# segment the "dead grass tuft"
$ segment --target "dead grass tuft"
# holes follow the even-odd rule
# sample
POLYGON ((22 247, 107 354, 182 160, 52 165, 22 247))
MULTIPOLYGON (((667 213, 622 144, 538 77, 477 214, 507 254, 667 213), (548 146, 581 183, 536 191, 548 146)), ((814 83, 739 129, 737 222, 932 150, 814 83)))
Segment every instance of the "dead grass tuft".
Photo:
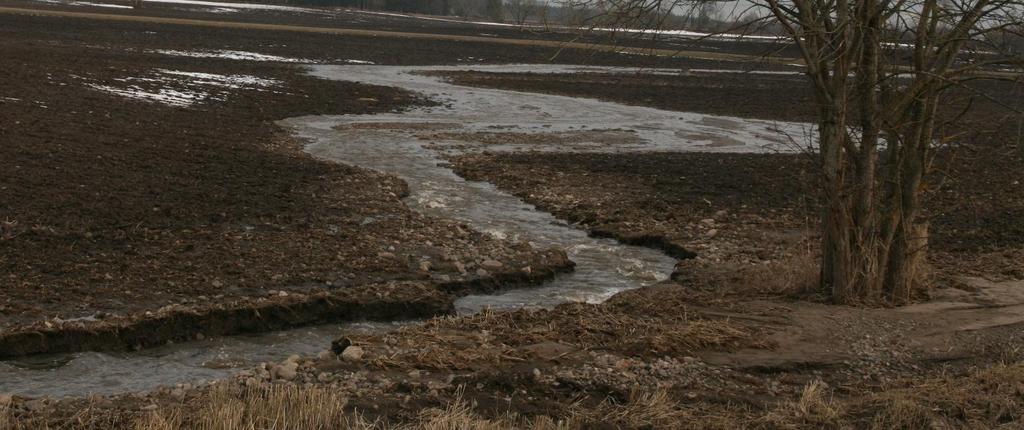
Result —
POLYGON ((863 417, 861 421, 869 421, 874 428, 925 428, 937 426, 976 428, 992 428, 1024 422, 1024 362, 1008 365, 998 365, 964 376, 928 380, 908 388, 885 391, 872 396, 857 404, 853 415, 863 417))
POLYGON ((699 314, 688 314, 675 308, 667 312, 650 308, 647 312, 621 311, 613 307, 587 304, 566 304, 552 310, 522 310, 510 312, 485 311, 472 316, 455 318, 445 317, 434 319, 423 325, 406 327, 386 338, 386 343, 402 347, 405 352, 392 356, 377 358, 376 365, 383 367, 408 365, 440 369, 467 369, 482 362, 521 361, 525 359, 521 347, 547 342, 557 342, 574 346, 580 350, 599 349, 616 351, 629 356, 654 356, 686 354, 707 347, 765 347, 756 335, 756 331, 733 321, 700 318, 699 314))
POLYGON ((662 390, 651 392, 638 392, 631 395, 630 401, 622 405, 606 404, 597 410, 597 415, 591 417, 592 422, 608 423, 618 428, 670 428, 678 426, 684 415, 676 401, 672 400, 668 393, 662 390))
POLYGON ((0 405, 0 430, 14 430, 12 414, 8 405, 0 405))
POLYGON ((173 407, 151 413, 138 420, 135 426, 136 430, 172 430, 185 429, 218 430, 250 429, 305 430, 347 428, 349 423, 343 412, 348 400, 329 388, 313 387, 302 387, 290 384, 274 385, 258 385, 249 387, 221 384, 211 390, 202 404, 195 408, 173 407))
POLYGON ((767 264, 756 266, 740 272, 741 282, 757 291, 766 293, 784 295, 798 295, 810 293, 819 290, 820 263, 818 256, 809 250, 803 250, 767 264))

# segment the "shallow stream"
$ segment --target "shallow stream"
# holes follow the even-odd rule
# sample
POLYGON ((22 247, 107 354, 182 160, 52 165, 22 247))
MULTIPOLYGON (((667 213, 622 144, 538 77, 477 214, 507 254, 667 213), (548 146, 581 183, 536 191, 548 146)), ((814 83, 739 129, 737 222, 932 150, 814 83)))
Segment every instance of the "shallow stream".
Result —
MULTIPOLYGON (((540 287, 512 290, 494 295, 471 295, 457 301, 459 313, 471 313, 486 308, 548 307, 567 301, 600 302, 621 291, 666 280, 676 261, 657 250, 619 244, 615 240, 591 238, 584 232, 486 183, 465 181, 446 167, 440 155, 471 151, 702 151, 763 152, 785 150, 788 141, 780 135, 800 136, 806 130, 800 125, 664 111, 577 98, 456 86, 420 73, 468 69, 462 67, 316 66, 310 71, 318 77, 400 87, 423 93, 445 103, 442 107, 424 108, 396 114, 302 117, 285 120, 280 123, 309 141, 307 150, 317 157, 397 175, 409 184, 411 195, 405 200, 409 206, 428 215, 456 219, 498 238, 526 241, 539 248, 560 247, 577 264, 575 272, 562 275, 540 287), (509 144, 477 144, 472 134, 511 133, 520 138, 509 144)), ((279 361, 292 354, 312 355, 326 348, 335 337, 356 331, 380 332, 396 328, 400 323, 353 323, 303 328, 289 331, 209 339, 131 353, 77 353, 0 362, 0 393, 59 397, 146 391, 159 387, 228 377, 238 370, 269 361, 279 361)), ((569 66, 479 66, 471 68, 483 71, 565 73, 582 70, 569 66)), ((633 72, 615 68, 586 68, 588 72, 633 72)))

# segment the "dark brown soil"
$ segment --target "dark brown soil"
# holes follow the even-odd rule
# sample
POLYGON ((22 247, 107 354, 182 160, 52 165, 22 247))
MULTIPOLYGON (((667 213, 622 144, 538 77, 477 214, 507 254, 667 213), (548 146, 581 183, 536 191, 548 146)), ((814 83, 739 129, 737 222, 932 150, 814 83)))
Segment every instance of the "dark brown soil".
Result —
MULTIPOLYGON (((786 43, 750 41, 739 42, 727 40, 691 40, 661 36, 655 37, 650 35, 638 37, 623 33, 613 35, 599 32, 571 32, 555 28, 523 30, 515 27, 493 26, 433 19, 424 19, 367 13, 331 8, 320 9, 316 12, 309 13, 285 11, 239 9, 230 13, 219 13, 213 8, 172 4, 147 3, 140 10, 98 7, 83 5, 74 6, 26 0, 3 0, 0 6, 124 15, 135 15, 176 18, 292 25, 316 27, 361 29, 379 31, 394 31, 496 38, 596 43, 684 51, 702 52, 712 55, 724 52, 757 56, 775 55, 796 58, 800 54, 786 43)), ((504 54, 492 51, 481 57, 465 51, 461 62, 489 62, 504 54)), ((640 60, 653 64, 671 62, 656 57, 642 58, 633 57, 632 62, 640 60)))
MULTIPOLYGON (((694 237, 685 228, 721 209, 755 214, 767 219, 788 219, 807 225, 805 220, 814 218, 814 201, 799 197, 811 192, 813 158, 805 156, 760 156, 717 154, 617 154, 613 156, 588 154, 488 154, 465 156, 453 162, 460 173, 476 179, 491 181, 568 219, 586 225, 597 233, 610 232, 617 237, 660 236, 679 243, 694 237), (574 177, 587 177, 587 181, 563 180, 574 177)), ((1003 106, 1019 106, 1021 89, 1013 83, 981 81, 953 92, 946 107, 951 116, 969 102, 972 109, 947 127, 962 134, 954 145, 939 151, 927 196, 933 248, 943 252, 971 253, 1018 247, 1024 240, 1024 178, 1015 167, 1024 161, 1024 146, 1020 146, 1019 115, 1003 106)), ((611 75, 592 74, 549 76, 470 72, 450 74, 452 80, 461 84, 599 98, 615 102, 705 113, 790 121, 813 121, 814 108, 811 96, 799 76, 744 74, 696 74, 685 76, 611 75)))
MULTIPOLYGON (((450 309, 452 295, 530 281, 517 270, 484 279, 460 274, 449 257, 493 256, 512 266, 566 268, 565 256, 499 242, 452 223, 416 215, 400 204, 404 186, 393 178, 309 159, 271 121, 298 114, 378 112, 426 102, 389 89, 308 79, 293 67, 271 64, 173 58, 140 53, 139 48, 231 48, 298 57, 321 55, 388 62, 457 61, 464 51, 444 51, 453 44, 285 34, 0 16, 0 161, 0 270, 0 348, 35 352, 92 348, 123 349, 206 334, 245 332, 356 317, 389 318, 400 314, 433 315, 450 309), (184 109, 129 100, 88 89, 82 84, 122 85, 121 78, 145 76, 157 68, 279 79, 281 94, 244 89, 217 93, 225 99, 184 109), (68 318, 90 315, 103 318, 88 330, 68 318), (423 255, 438 263, 433 271, 419 270, 423 255)), ((709 271, 723 272, 721 285, 792 284, 809 266, 800 266, 814 204, 803 197, 810 181, 800 157, 702 154, 598 155, 483 154, 455 159, 455 167, 469 177, 486 179, 600 233, 646 240, 667 238, 697 252, 705 271, 684 271, 703 282, 672 282, 624 293, 600 305, 566 304, 551 310, 484 313, 462 318, 446 317, 384 335, 351 337, 366 353, 361 359, 343 360, 330 354, 301 359, 289 385, 271 362, 221 383, 233 389, 320 389, 351 399, 346 410, 389 423, 417 422, 460 399, 485 418, 574 419, 576 428, 1009 428, 1022 421, 1021 283, 962 280, 939 301, 899 310, 842 307, 785 298, 748 289, 707 288, 709 271), (754 278, 740 266, 768 268, 754 278)), ((1007 134, 969 139, 948 182, 936 187, 932 202, 937 262, 959 267, 976 262, 979 275, 1019 279, 1020 246, 1020 146, 1008 145, 1007 134)), ((173 387, 153 394, 53 401, 0 396, 0 425, 31 428, 136 428, 137 418, 218 411, 213 387, 173 387)), ((665 83, 648 97, 664 106, 723 108, 709 91, 686 104, 670 102, 687 91, 665 83)), ((752 92, 750 116, 771 117, 779 102, 768 91, 752 92)), ((564 86, 579 95, 625 98, 611 85, 564 86)), ((736 101, 754 78, 721 83, 736 101)), ((539 51, 490 49, 506 58, 528 58, 539 51)), ((487 45, 466 44, 465 50, 487 51, 487 45)), ((640 88, 639 77, 618 83, 640 88)))
MULTIPOLYGON (((0 171, 0 331, 15 333, 17 327, 60 328, 63 320, 87 317, 120 320, 171 305, 196 308, 279 291, 309 293, 393 280, 423 280, 434 283, 475 278, 459 272, 450 261, 461 258, 471 268, 477 259, 496 258, 517 269, 534 261, 539 274, 547 267, 534 250, 501 242, 449 221, 426 218, 410 211, 400 200, 406 185, 385 175, 311 159, 273 121, 296 115, 383 112, 429 102, 394 89, 320 80, 305 76, 301 67, 271 63, 183 58, 141 52, 150 48, 188 49, 198 44, 262 52, 266 44, 320 45, 288 53, 298 58, 315 51, 328 51, 344 58, 365 48, 370 41, 281 34, 0 15, 0 158, 5 166, 0 171), (207 87, 213 98, 186 108, 124 98, 91 88, 91 84, 127 88, 126 78, 150 78, 161 69, 229 75, 247 75, 279 81, 272 89, 207 87), (423 257, 436 261, 429 273, 420 269, 423 257)), ((374 43, 393 61, 437 54, 426 44, 397 40, 374 43)), ((185 80, 172 81, 170 89, 187 89, 185 80)), ((551 267, 565 267, 565 261, 551 261, 551 267)))
MULTIPOLYGON (((531 91, 581 97, 589 97, 631 105, 647 106, 661 109, 750 118, 789 121, 813 121, 815 113, 815 106, 804 77, 789 75, 760 75, 733 73, 695 73, 681 76, 613 74, 569 74, 561 75, 518 73, 454 72, 445 74, 454 83, 463 85, 489 87, 520 91, 531 91)), ((746 64, 730 69, 747 70, 764 70, 759 64, 746 64)), ((699 65, 690 66, 699 69, 699 65)))

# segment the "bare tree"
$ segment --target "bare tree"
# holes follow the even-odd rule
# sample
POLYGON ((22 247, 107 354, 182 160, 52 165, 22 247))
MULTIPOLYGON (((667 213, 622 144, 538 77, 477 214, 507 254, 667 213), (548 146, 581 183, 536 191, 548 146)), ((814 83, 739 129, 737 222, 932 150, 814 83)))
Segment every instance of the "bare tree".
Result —
MULTIPOLYGON (((749 8, 785 31, 785 35, 799 48, 818 108, 815 152, 820 166, 822 199, 821 286, 837 302, 882 302, 895 304, 906 303, 920 283, 920 263, 926 256, 928 227, 921 214, 921 199, 927 173, 936 147, 951 140, 939 108, 950 89, 983 76, 991 76, 993 66, 1022 65, 1020 52, 1014 53, 1004 41, 1020 39, 1024 0, 752 0, 749 8)), ((651 11, 665 10, 665 0, 619 0, 610 18, 619 23, 635 23, 651 11)), ((697 10, 710 0, 672 1, 670 10, 686 9, 697 10)))
POLYGON ((487 17, 492 20, 496 22, 504 22, 504 5, 502 0, 485 0, 485 12, 487 17))
POLYGON ((506 4, 506 8, 512 19, 515 24, 522 26, 524 25, 529 17, 535 14, 538 8, 538 4, 537 0, 508 0, 506 4))

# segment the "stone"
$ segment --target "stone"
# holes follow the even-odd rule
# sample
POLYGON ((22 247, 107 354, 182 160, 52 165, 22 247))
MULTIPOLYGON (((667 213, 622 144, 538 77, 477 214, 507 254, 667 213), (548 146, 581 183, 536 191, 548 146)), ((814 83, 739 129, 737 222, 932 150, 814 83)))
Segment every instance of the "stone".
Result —
POLYGON ((711 218, 701 219, 700 223, 707 226, 711 226, 715 225, 716 221, 713 219, 711 218))
POLYGON ((481 267, 488 270, 497 270, 503 268, 504 264, 496 260, 490 259, 485 260, 481 263, 481 267))
POLYGON ((338 358, 336 354, 329 350, 322 350, 324 351, 320 351, 317 355, 318 360, 323 361, 335 359, 338 358))
POLYGON ((713 228, 705 232, 705 237, 709 238, 713 238, 718 235, 718 230, 713 228))
POLYGON ((179 388, 178 388, 171 390, 170 395, 170 396, 176 400, 180 401, 184 400, 186 394, 184 389, 179 388))
POLYGON ((544 360, 553 361, 577 351, 577 348, 566 344, 555 342, 543 342, 540 343, 528 345, 521 348, 523 351, 537 358, 544 360))
POLYGON ((278 366, 275 366, 272 372, 274 376, 274 379, 278 379, 288 381, 295 379, 297 375, 298 363, 296 362, 286 361, 285 363, 278 366))
POLYGON ((362 359, 364 354, 364 350, 360 347, 356 346, 349 346, 340 354, 341 358, 347 361, 358 361, 362 359))
POLYGON ((481 277, 485 277, 489 275, 489 272, 486 270, 482 268, 476 271, 476 275, 481 277))
POLYGON ((346 337, 342 337, 335 340, 331 342, 331 352, 338 355, 342 354, 348 347, 352 345, 352 341, 346 337))
POLYGON ((35 412, 43 410, 46 406, 45 402, 40 399, 34 399, 36 400, 31 400, 24 402, 23 407, 29 411, 35 412))

